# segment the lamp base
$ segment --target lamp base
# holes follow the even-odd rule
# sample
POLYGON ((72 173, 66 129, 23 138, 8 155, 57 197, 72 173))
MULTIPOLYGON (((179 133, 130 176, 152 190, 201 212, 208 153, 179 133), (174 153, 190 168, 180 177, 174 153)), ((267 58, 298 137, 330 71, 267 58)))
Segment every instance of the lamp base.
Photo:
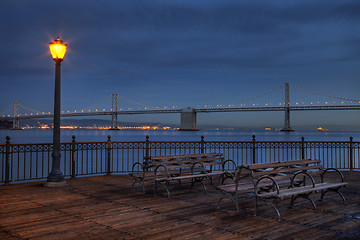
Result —
POLYGON ((63 187, 67 185, 66 181, 62 181, 64 182, 47 182, 43 185, 46 187, 63 187))

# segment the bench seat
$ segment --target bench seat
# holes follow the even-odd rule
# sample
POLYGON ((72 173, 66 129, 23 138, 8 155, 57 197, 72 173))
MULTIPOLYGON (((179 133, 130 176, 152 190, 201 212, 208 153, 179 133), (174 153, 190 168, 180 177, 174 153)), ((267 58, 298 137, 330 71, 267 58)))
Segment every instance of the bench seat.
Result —
POLYGON ((305 186, 298 187, 285 189, 280 190, 278 194, 276 191, 272 192, 262 193, 257 194, 258 199, 259 198, 271 198, 275 197, 281 199, 282 199, 295 196, 301 194, 305 194, 312 193, 316 191, 322 191, 331 188, 336 188, 344 186, 348 185, 347 184, 346 182, 341 182, 343 183, 319 183, 314 186, 309 185, 305 186))

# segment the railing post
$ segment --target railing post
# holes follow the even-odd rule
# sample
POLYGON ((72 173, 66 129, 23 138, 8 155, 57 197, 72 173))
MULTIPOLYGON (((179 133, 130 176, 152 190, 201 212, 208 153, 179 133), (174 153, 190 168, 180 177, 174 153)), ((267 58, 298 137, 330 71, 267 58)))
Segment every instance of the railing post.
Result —
POLYGON ((146 135, 145 148, 145 159, 143 159, 143 163, 146 164, 147 164, 147 160, 149 159, 150 152, 150 148, 149 137, 150 136, 146 135))
POLYGON ((107 141, 108 145, 107 152, 107 175, 110 175, 111 173, 111 137, 112 136, 108 135, 108 139, 107 141))
POLYGON ((255 135, 252 135, 252 144, 253 142, 252 151, 252 163, 255 164, 256 162, 256 142, 255 135))
POLYGON ((204 136, 201 136, 201 140, 200 149, 201 153, 204 153, 204 144, 205 146, 204 141, 204 136))
POLYGON ((76 138, 74 134, 72 137, 72 147, 71 152, 72 150, 71 159, 72 169, 71 178, 75 178, 76 174, 76 146, 76 142, 75 138, 76 138))
POLYGON ((302 135, 301 140, 301 158, 304 159, 305 159, 305 145, 304 138, 302 135))
POLYGON ((350 171, 353 171, 354 166, 353 159, 353 137, 350 137, 349 153, 350 163, 350 171))
POLYGON ((8 135, 6 138, 7 142, 6 140, 6 155, 5 172, 5 185, 8 185, 10 181, 10 138, 8 135))

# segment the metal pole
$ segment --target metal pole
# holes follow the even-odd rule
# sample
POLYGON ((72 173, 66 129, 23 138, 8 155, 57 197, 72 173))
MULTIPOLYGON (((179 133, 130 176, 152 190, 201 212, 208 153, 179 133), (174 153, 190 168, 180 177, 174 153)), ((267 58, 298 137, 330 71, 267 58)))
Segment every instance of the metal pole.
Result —
POLYGON ((349 151, 350 165, 350 171, 353 171, 354 166, 353 155, 353 137, 350 137, 349 147, 349 151))
POLYGON ((204 154, 204 144, 205 146, 204 141, 204 136, 201 136, 201 145, 200 143, 201 150, 200 148, 202 154, 203 152, 204 154))
POLYGON ((253 144, 252 151, 252 163, 255 164, 256 162, 256 141, 255 137, 256 139, 255 135, 252 135, 252 140, 253 144))
POLYGON ((10 180, 10 138, 8 135, 6 138, 6 154, 5 171, 5 185, 9 184, 10 180))
POLYGON ((304 137, 301 137, 301 158, 304 159, 305 159, 305 146, 304 137))
POLYGON ((50 173, 47 178, 47 186, 63 186, 66 184, 64 180, 64 176, 60 168, 60 160, 61 156, 60 151, 60 102, 61 104, 60 97, 60 67, 61 59, 57 59, 55 62, 55 88, 54 105, 54 109, 53 132, 53 142, 52 165, 52 169, 50 173))
POLYGON ((74 134, 72 137, 72 155, 71 159, 72 167, 72 171, 71 178, 75 178, 76 174, 76 142, 75 138, 76 138, 74 134))
POLYGON ((107 152, 107 175, 111 175, 111 137, 109 134, 108 136, 107 145, 108 143, 107 152))
POLYGON ((143 161, 144 164, 147 164, 148 162, 149 156, 150 158, 149 154, 150 156, 150 152, 149 145, 150 147, 149 137, 150 136, 146 135, 145 148, 145 159, 143 161))

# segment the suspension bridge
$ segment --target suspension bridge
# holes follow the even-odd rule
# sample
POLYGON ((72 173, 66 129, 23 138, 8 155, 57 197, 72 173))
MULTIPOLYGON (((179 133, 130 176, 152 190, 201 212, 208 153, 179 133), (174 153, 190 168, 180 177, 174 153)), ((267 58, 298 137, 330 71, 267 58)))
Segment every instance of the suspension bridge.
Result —
MULTIPOLYGON (((263 111, 282 111, 285 113, 284 118, 284 124, 283 131, 293 131, 290 125, 290 112, 294 111, 345 110, 360 110, 360 100, 333 96, 325 94, 315 91, 299 87, 286 83, 283 85, 249 98, 229 104, 200 106, 191 108, 189 107, 184 108, 176 107, 152 107, 127 99, 116 94, 112 94, 112 107, 109 111, 104 108, 92 110, 91 107, 77 111, 69 111, 61 113, 61 117, 101 116, 108 115, 112 117, 112 123, 111 130, 118 130, 118 115, 147 114, 157 114, 180 113, 180 130, 197 130, 197 113, 226 112, 240 112, 263 111), (118 97, 123 100, 136 105, 141 106, 137 109, 127 108, 118 108, 118 97), (311 96, 303 97, 299 99, 292 99, 290 96, 290 88, 294 91, 299 91, 311 96), (282 100, 275 100, 267 97, 271 95, 280 97, 279 91, 283 91, 282 100)), ((53 118, 53 114, 49 112, 40 112, 27 107, 17 102, 13 103, 13 111, 12 115, 3 113, 0 120, 12 120, 13 124, 12 129, 21 129, 20 124, 21 119, 53 118), (27 110, 33 112, 21 114, 19 110, 20 106, 27 110)))

